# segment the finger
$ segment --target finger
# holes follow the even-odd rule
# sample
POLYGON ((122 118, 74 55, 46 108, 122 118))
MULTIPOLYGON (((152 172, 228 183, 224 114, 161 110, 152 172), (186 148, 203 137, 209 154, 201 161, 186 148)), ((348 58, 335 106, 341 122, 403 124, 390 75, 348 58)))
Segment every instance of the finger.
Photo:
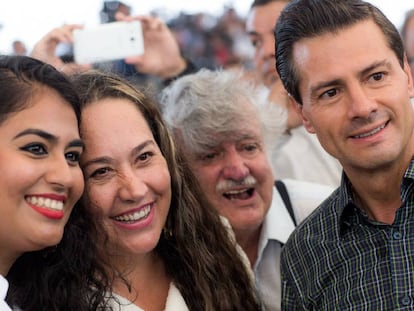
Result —
POLYGON ((73 31, 77 29, 82 29, 84 28, 83 25, 77 24, 71 24, 69 25, 64 25, 61 29, 62 35, 65 39, 67 43, 68 42, 72 43, 73 41, 73 31))
POLYGON ((142 65, 143 61, 143 56, 130 56, 132 57, 128 57, 124 59, 125 63, 133 65, 138 66, 142 65))
POLYGON ((141 21, 144 27, 149 29, 150 30, 154 30, 158 29, 164 25, 164 23, 158 18, 150 16, 146 16, 142 15, 141 16, 137 16, 135 17, 136 19, 141 21))

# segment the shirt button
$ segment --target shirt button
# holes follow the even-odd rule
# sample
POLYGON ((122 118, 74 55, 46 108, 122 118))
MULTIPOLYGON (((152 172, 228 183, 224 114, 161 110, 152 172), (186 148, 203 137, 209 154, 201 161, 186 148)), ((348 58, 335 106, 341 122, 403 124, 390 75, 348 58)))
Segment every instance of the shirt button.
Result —
POLYGON ((397 232, 393 232, 393 238, 396 240, 400 240, 402 238, 402 234, 400 232, 396 231, 397 232))
POLYGON ((401 303, 402 305, 406 306, 410 304, 411 300, 409 296, 404 296, 403 298, 402 296, 401 303))

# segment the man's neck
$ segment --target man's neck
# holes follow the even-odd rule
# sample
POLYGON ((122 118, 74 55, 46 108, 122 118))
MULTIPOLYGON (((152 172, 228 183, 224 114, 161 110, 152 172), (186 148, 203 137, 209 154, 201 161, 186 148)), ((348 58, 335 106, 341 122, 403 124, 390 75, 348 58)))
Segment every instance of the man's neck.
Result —
POLYGON ((353 172, 345 171, 352 185, 352 189, 355 203, 367 213, 368 217, 376 221, 388 224, 392 224, 394 221, 396 211, 400 208, 402 203, 400 195, 400 188, 405 169, 399 168, 395 168, 388 170, 384 169, 384 170, 373 172, 368 172, 360 171, 353 174, 353 172))

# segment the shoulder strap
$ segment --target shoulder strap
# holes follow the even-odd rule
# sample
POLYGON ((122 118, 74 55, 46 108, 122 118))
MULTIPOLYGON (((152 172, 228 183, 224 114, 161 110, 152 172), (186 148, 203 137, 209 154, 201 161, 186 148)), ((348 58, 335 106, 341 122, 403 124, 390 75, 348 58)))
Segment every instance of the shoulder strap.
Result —
POLYGON ((297 223, 295 218, 293 209, 285 184, 280 180, 276 180, 275 183, 275 185, 277 189, 280 194, 288 212, 292 219, 295 226, 297 226, 297 223))

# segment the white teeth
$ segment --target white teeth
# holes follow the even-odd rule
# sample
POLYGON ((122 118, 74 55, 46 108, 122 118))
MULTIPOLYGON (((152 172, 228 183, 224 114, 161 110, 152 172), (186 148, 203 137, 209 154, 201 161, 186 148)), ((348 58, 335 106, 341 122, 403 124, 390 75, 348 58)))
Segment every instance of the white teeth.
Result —
POLYGON ((150 212, 151 208, 151 205, 147 205, 146 207, 140 210, 130 214, 126 214, 121 216, 114 217, 115 220, 125 222, 129 222, 138 221, 146 217, 147 217, 150 212))
POLYGON ((59 211, 63 210, 64 205, 62 201, 55 200, 48 198, 39 197, 33 196, 28 196, 30 197, 26 197, 26 201, 31 204, 34 205, 41 207, 45 207, 46 208, 55 210, 59 211))
POLYGON ((242 190, 234 190, 226 192, 225 194, 229 195, 233 195, 242 193, 248 190, 246 189, 242 190))
POLYGON ((384 128, 385 128, 386 124, 383 124, 383 125, 375 129, 374 129, 371 131, 370 132, 359 135, 353 136, 356 138, 363 138, 373 135, 377 133, 384 128))

